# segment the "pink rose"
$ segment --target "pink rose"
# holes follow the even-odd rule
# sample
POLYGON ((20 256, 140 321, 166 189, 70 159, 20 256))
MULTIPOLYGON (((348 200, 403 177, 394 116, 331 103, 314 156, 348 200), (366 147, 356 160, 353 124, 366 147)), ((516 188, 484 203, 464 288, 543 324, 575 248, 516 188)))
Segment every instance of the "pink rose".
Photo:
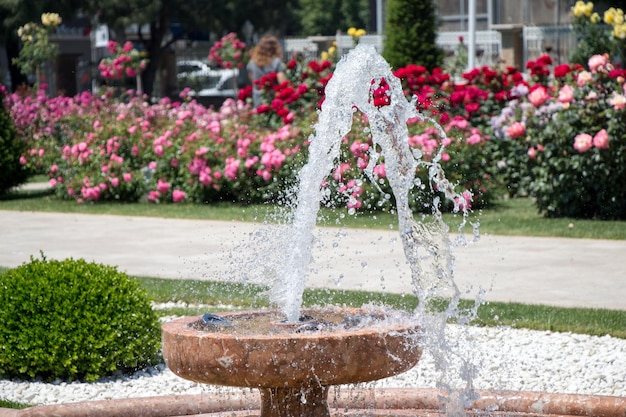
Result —
POLYGON ((558 97, 558 101, 562 103, 570 103, 574 98, 574 88, 569 85, 565 85, 560 89, 558 97))
POLYGON ((546 88, 542 86, 537 86, 539 87, 535 88, 529 93, 528 98, 533 106, 538 107, 544 104, 550 97, 548 93, 546 88))
POLYGON ((383 163, 379 163, 381 164, 376 165, 373 169, 374 174, 378 177, 376 178, 386 178, 386 173, 385 164, 383 163))
POLYGON ((170 184, 167 182, 163 181, 159 179, 157 183, 157 190, 162 194, 166 194, 169 192, 170 184))
POLYGON ((626 106, 626 96, 623 95, 616 92, 613 92, 613 97, 609 99, 609 104, 611 104, 615 110, 620 110, 625 108, 626 106))
POLYGON ((609 141, 608 132, 605 130, 607 129, 603 129, 596 133, 596 134, 593 138, 593 146, 594 146, 599 149, 607 149, 609 146, 609 141))
POLYGON ((150 191, 148 194, 148 201, 151 202, 155 203, 159 201, 160 195, 161 194, 157 191, 150 191))
POLYGON ((599 69, 607 64, 607 56, 598 54, 590 57, 588 61, 588 66, 590 70, 592 73, 596 73, 599 69))
POLYGON ((134 48, 134 47, 132 43, 133 42, 127 41, 123 44, 122 51, 126 53, 130 53, 134 48))
POLYGON ((132 180, 132 176, 131 173, 124 173, 123 172, 122 177, 125 182, 130 182, 132 180))
POLYGON ((185 192, 177 189, 175 189, 172 194, 173 202, 177 203, 183 201, 186 195, 185 192))
POLYGON ((527 153, 530 159, 535 160, 537 156, 537 150, 533 147, 532 147, 528 149, 527 153))
POLYGON ((593 145, 593 139, 590 134, 582 133, 584 134, 580 134, 575 137, 574 148, 581 153, 583 153, 590 149, 593 145))
POLYGON ((582 86, 591 81, 592 81, 592 75, 590 72, 586 71, 581 71, 578 75, 576 81, 578 86, 582 86))
POLYGON ((522 123, 518 122, 514 122, 512 125, 507 128, 507 134, 508 134, 510 138, 514 138, 521 137, 525 132, 525 127, 522 123))

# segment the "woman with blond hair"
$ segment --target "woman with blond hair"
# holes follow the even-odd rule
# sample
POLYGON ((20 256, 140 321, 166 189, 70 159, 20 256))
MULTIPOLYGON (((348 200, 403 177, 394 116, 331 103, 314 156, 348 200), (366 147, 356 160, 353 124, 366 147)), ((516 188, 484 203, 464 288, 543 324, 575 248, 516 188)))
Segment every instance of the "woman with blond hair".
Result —
POLYGON ((253 101, 255 108, 261 103, 261 92, 258 88, 255 82, 264 76, 273 73, 277 73, 277 79, 279 83, 286 81, 285 68, 283 61, 283 55, 281 46, 277 38, 272 35, 265 35, 260 40, 251 53, 251 59, 247 66, 248 76, 253 87, 253 101))

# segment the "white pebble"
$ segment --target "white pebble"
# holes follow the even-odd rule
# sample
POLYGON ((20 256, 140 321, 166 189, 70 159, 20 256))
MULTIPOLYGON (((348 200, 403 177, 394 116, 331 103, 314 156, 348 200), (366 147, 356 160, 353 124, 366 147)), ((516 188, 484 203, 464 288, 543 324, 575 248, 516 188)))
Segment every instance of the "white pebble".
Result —
MULTIPOLYGON (((481 390, 497 389, 543 391, 557 393, 604 395, 626 397, 626 340, 605 336, 599 337, 566 333, 551 333, 521 329, 465 327, 450 325, 447 329, 447 335, 455 349, 461 356, 470 357, 480 370, 474 380, 475 388, 481 390)), ((162 365, 130 375, 105 378, 94 383, 67 383, 60 381, 49 383, 0 380, 0 397, 7 400, 43 405, 85 401, 182 394, 199 394, 209 392, 228 392, 234 389, 199 384, 179 378, 162 365)), ((404 374, 373 383, 367 386, 391 387, 437 388, 439 376, 432 355, 427 350, 416 367, 404 374)), ((465 385, 456 374, 449 379, 460 386, 465 385)))

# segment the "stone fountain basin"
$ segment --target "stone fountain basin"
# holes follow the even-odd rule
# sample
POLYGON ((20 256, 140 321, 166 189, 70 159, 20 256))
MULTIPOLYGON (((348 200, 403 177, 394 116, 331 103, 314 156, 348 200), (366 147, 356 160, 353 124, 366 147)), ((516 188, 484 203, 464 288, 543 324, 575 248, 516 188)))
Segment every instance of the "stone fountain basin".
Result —
MULTIPOLYGON (((163 324, 162 329, 162 347, 164 359, 168 367, 180 377, 197 382, 225 386, 266 388, 273 387, 296 388, 313 383, 325 386, 372 381, 401 373, 415 366, 420 358, 422 351, 417 342, 418 330, 416 323, 404 324, 397 322, 365 328, 330 330, 297 333, 289 331, 266 334, 239 334, 227 328, 221 331, 209 331, 198 329, 193 326, 202 317, 185 317, 163 324)), ((237 318, 267 316, 270 322, 276 311, 261 311, 217 314, 227 320, 237 318)), ((352 309, 340 309, 345 316, 367 314, 370 310, 352 309)), ((315 317, 321 310, 307 309, 302 312, 315 317)))

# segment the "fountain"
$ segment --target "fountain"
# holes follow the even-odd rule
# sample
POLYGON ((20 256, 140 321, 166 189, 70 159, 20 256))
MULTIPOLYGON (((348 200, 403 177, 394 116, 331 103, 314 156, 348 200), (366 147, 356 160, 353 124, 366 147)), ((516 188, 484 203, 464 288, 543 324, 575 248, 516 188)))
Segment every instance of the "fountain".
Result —
MULTIPOLYGON (((425 298, 440 294, 436 289, 451 288, 450 261, 447 238, 447 229, 441 220, 427 228, 415 222, 409 204, 409 191, 413 188, 419 157, 409 147, 407 121, 411 118, 423 118, 404 97, 398 79, 394 77, 388 64, 370 48, 358 47, 339 63, 333 77, 326 87, 326 97, 309 150, 309 160, 300 173, 293 220, 285 248, 286 256, 278 268, 270 299, 280 307, 280 313, 255 312, 220 315, 205 323, 199 318, 182 318, 163 325, 163 354, 169 369, 183 378, 210 384, 260 388, 262 398, 261 416, 330 416, 326 399, 329 386, 370 381, 397 374, 413 367, 421 355, 418 338, 418 325, 414 317, 400 321, 395 320, 396 313, 386 315, 380 312, 327 309, 307 312, 303 317, 301 307, 317 214, 323 197, 321 184, 330 173, 338 158, 341 141, 351 128, 354 109, 358 109, 368 116, 373 144, 367 173, 376 184, 373 168, 379 157, 378 148, 384 157, 387 175, 396 199, 400 231, 418 295, 425 298), (251 332, 241 334, 242 321, 260 319, 251 332), (418 252, 423 247, 428 249, 432 262, 426 263, 418 252), (367 325, 352 326, 346 323, 367 317, 367 325), (259 328, 270 322, 276 323, 264 331, 259 328)), ((458 198, 435 161, 428 164, 438 190, 444 191, 451 200, 458 198)))
MULTIPOLYGON (((434 221, 428 224, 415 222, 409 204, 409 192, 416 184, 415 174, 418 166, 428 169, 432 187, 454 202, 456 212, 462 199, 447 180, 438 162, 442 152, 427 164, 409 145, 407 121, 412 118, 425 119, 403 96, 399 80, 392 75, 390 67, 372 47, 359 45, 342 59, 326 88, 326 97, 309 150, 309 161, 301 170, 291 227, 285 240, 284 257, 276 269, 270 297, 280 310, 220 314, 181 318, 163 325, 163 354, 168 367, 177 375, 190 380, 209 384, 259 388, 261 395, 260 416, 330 416, 327 398, 329 386, 370 381, 404 372, 418 363, 424 343, 433 345, 437 335, 427 335, 426 331, 442 332, 447 317, 455 311, 461 293, 453 281, 448 228, 441 219, 436 199, 432 205, 434 221), (380 156, 384 157, 387 176, 396 201, 400 233, 416 296, 420 299, 420 309, 410 317, 399 317, 397 312, 328 308, 303 311, 301 305, 311 254, 314 228, 323 194, 321 185, 338 160, 341 141, 351 128, 353 114, 357 108, 369 119, 372 142, 369 164, 366 171, 373 183, 378 183, 373 169, 380 156), (426 308, 430 301, 444 297, 451 306, 433 322, 426 308)), ((467 392, 452 391, 437 393, 438 408, 447 407, 448 415, 464 415, 466 408, 480 404, 491 412, 550 413, 552 409, 530 400, 525 395, 516 393, 517 402, 505 395, 490 402, 472 391, 470 375, 467 392)), ((558 410, 569 412, 573 408, 561 407, 566 401, 561 398, 552 398, 558 410)), ((395 398, 388 402, 402 409, 401 402, 412 396, 405 392, 403 398, 395 398)), ((435 355, 437 361, 446 361, 445 354, 435 355)), ((370 415, 392 415, 379 410, 370 415)), ((396 415, 414 415, 418 412, 414 409, 407 414, 396 415)), ((385 398, 385 393, 378 393, 378 399, 385 398)))
POLYGON ((626 398, 522 392, 473 392, 470 385, 469 393, 428 389, 374 389, 352 388, 347 391, 334 390, 331 415, 328 398, 330 386, 372 381, 401 373, 417 365, 425 344, 432 344, 437 335, 428 335, 425 324, 439 332, 445 325, 445 318, 454 309, 460 293, 453 280, 448 229, 439 216, 437 200, 433 204, 434 222, 427 224, 415 222, 408 203, 408 193, 415 183, 414 173, 419 164, 428 169, 435 187, 453 201, 461 201, 445 178, 436 158, 427 164, 408 147, 406 121, 411 118, 422 118, 405 98, 387 63, 370 47, 360 45, 340 61, 326 91, 326 99, 310 148, 309 162, 301 172, 293 223, 286 238, 289 243, 282 263, 277 266, 271 299, 280 309, 184 317, 162 325, 163 355, 169 369, 183 378, 202 383, 259 389, 260 397, 242 391, 240 395, 212 397, 208 394, 96 402, 37 407, 9 414, 18 417, 42 415, 107 417, 140 415, 167 416, 200 414, 217 416, 357 416, 415 416, 438 415, 445 411, 448 415, 529 415, 626 416, 626 398), (350 130, 352 114, 357 107, 370 121, 373 144, 368 173, 376 183, 373 168, 381 151, 397 204, 399 229, 416 294, 421 302, 419 311, 411 314, 389 311, 381 307, 360 309, 331 307, 303 309, 301 305, 311 254, 313 231, 322 194, 320 184, 332 169, 338 157, 341 138, 350 130), (450 301, 450 309, 431 327, 425 307, 430 300, 442 297, 450 301))
POLYGON ((190 380, 217 385, 259 388, 261 395, 261 417, 291 416, 314 417, 330 416, 327 399, 329 386, 369 381, 397 374, 413 367, 422 353, 416 341, 417 328, 404 320, 398 321, 382 312, 368 310, 332 309, 302 311, 306 319, 294 323, 281 321, 282 317, 277 311, 262 311, 222 314, 211 318, 211 322, 193 317, 187 317, 163 324, 163 351, 168 367, 176 374, 190 380), (270 329, 262 330, 263 325, 269 325, 270 329))

